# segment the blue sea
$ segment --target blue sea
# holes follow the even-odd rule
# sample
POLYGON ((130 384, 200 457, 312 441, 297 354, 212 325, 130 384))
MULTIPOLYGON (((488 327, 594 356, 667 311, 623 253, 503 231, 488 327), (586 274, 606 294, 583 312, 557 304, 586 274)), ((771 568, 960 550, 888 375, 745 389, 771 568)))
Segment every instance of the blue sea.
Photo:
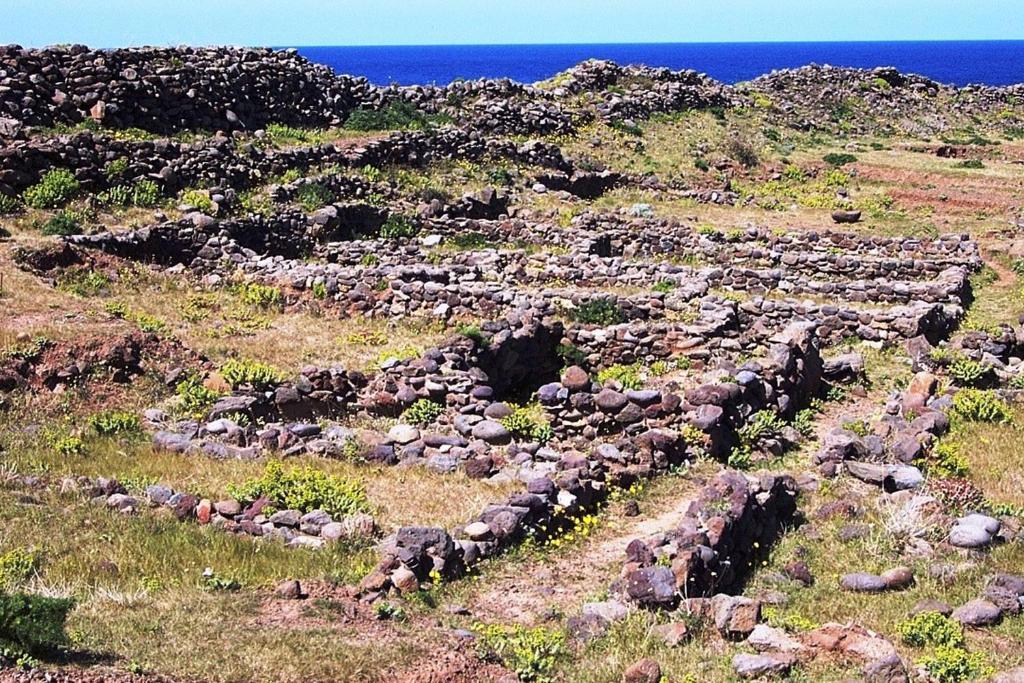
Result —
POLYGON ((338 47, 318 46, 297 47, 306 58, 328 65, 340 73, 365 76, 374 84, 446 84, 458 79, 507 77, 525 83, 540 81, 589 58, 609 59, 624 64, 642 64, 700 71, 726 83, 746 81, 775 69, 796 67, 814 63, 853 67, 893 66, 902 71, 921 74, 940 82, 961 85, 972 83, 1003 85, 1024 82, 1024 41, 960 41, 952 42, 847 42, 747 43, 611 44, 338 47))

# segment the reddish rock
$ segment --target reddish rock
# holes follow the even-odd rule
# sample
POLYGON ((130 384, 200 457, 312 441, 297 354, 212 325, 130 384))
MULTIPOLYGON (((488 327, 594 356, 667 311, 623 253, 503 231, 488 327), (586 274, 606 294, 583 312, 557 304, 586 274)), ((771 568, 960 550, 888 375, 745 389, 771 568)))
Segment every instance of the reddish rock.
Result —
POLYGON ((627 668, 623 674, 623 683, 659 683, 662 675, 660 666, 654 659, 641 659, 627 668))

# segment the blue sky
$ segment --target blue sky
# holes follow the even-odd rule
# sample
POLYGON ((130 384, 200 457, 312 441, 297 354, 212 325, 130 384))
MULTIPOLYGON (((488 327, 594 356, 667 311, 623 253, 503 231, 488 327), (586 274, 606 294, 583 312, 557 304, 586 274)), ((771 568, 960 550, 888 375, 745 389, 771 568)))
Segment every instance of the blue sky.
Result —
POLYGON ((855 40, 1024 39, 1023 0, 549 0, 220 0, 0 0, 0 42, 36 46, 77 41, 98 47, 147 44, 342 45, 740 41, 855 40))

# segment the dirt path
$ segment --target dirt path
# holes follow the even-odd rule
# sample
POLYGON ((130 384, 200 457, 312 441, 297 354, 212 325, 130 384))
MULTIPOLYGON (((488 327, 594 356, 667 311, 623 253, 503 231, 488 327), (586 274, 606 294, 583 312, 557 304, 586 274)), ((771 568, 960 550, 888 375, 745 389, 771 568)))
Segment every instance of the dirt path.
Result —
POLYGON ((466 606, 474 614, 486 615, 489 621, 532 625, 558 614, 571 614, 583 603, 600 595, 617 575, 628 543, 635 538, 646 538, 672 529, 678 524, 698 489, 692 482, 674 478, 670 481, 658 482, 658 486, 671 486, 671 490, 656 493, 642 504, 640 517, 625 517, 621 503, 602 513, 607 518, 601 527, 580 544, 511 564, 500 572, 486 577, 485 586, 468 598, 466 606))

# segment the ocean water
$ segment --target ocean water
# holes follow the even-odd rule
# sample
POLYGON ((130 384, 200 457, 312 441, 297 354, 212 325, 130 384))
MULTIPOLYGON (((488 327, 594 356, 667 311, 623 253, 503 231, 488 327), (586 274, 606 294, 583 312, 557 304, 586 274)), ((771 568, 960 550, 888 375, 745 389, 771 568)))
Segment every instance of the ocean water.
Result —
POLYGON ((298 51, 311 60, 328 65, 338 72, 364 76, 376 84, 446 84, 459 78, 504 77, 527 83, 545 79, 588 58, 609 59, 626 65, 635 63, 679 69, 694 69, 727 83, 746 81, 775 69, 796 67, 813 63, 855 67, 893 66, 902 71, 921 74, 940 82, 961 85, 972 83, 1003 85, 1024 82, 1024 41, 959 41, 951 42, 715 43, 562 45, 427 46, 350 47, 298 46, 298 51))

